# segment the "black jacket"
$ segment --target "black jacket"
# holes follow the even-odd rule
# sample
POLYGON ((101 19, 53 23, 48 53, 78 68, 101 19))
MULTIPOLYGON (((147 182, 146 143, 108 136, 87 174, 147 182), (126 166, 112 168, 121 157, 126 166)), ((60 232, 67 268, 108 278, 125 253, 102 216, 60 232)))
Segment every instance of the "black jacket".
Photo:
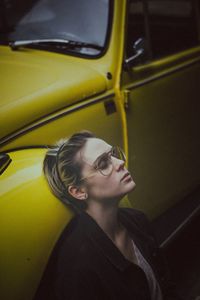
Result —
MULTIPOLYGON (((146 276, 141 268, 127 260, 92 218, 86 212, 79 215, 75 216, 65 229, 55 247, 50 259, 38 290, 34 299, 41 300, 121 300, 150 300, 150 295, 146 276)), ((137 210, 125 208, 119 208, 119 217, 121 222, 127 229, 134 242, 151 266, 159 283, 165 299, 179 299, 175 294, 168 278, 168 273, 166 270, 166 265, 153 237, 151 230, 151 226, 144 214, 137 210)))

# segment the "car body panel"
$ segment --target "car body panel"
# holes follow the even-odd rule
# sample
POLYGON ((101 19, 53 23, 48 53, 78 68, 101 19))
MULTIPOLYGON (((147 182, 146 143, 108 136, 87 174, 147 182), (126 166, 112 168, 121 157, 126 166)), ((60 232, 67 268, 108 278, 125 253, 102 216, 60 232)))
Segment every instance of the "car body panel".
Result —
POLYGON ((106 77, 89 67, 86 68, 85 63, 81 60, 77 60, 62 55, 55 57, 57 55, 49 53, 47 56, 41 51, 33 51, 29 50, 25 51, 13 51, 3 46, 0 50, 1 61, 0 66, 2 71, 0 80, 2 85, 1 94, 0 129, 1 127, 0 137, 2 138, 36 120, 44 116, 91 96, 102 93, 106 91, 106 77), (7 82, 12 82, 12 89, 8 89, 7 82), (8 121, 12 119, 12 123, 8 121), (79 88, 77 90, 77 84, 79 88))
POLYGON ((12 161, 9 166, 1 176, 0 187, 0 247, 1 274, 0 283, 1 299, 30 299, 37 286, 52 249, 59 235, 67 223, 73 215, 71 211, 63 204, 54 197, 50 191, 47 183, 42 173, 42 167, 43 159, 46 149, 34 149, 32 150, 25 150, 14 152, 9 154, 12 161))
POLYGON ((71 106, 45 118, 45 119, 35 123, 21 131, 21 136, 19 131, 17 136, 14 136, 13 141, 10 140, 9 145, 5 144, 3 151, 7 151, 9 147, 15 148, 40 145, 44 144, 44 136, 45 138, 45 143, 49 145, 55 143, 61 138, 65 138, 71 134, 73 127, 76 132, 84 129, 84 128, 95 132, 95 134, 108 140, 112 143, 121 145, 124 149, 122 118, 120 111, 115 95, 109 93, 107 97, 96 97, 92 99, 83 101, 83 102, 73 106, 71 106), (107 113, 107 107, 111 107, 111 111, 107 113), (95 123, 93 118, 95 115, 95 123))
POLYGON ((152 217, 159 215, 164 212, 167 208, 180 200, 193 191, 199 185, 200 179, 200 172, 199 174, 200 162, 199 158, 200 146, 199 136, 200 120, 198 116, 200 110, 199 92, 200 80, 200 48, 183 52, 182 54, 172 55, 167 58, 158 60, 142 67, 133 67, 132 71, 124 73, 123 84, 123 88, 128 92, 127 115, 127 126, 132 129, 128 131, 129 153, 134 153, 129 160, 129 168, 134 173, 137 184, 137 188, 130 197, 133 205, 141 209, 148 211, 152 217), (157 184, 162 178, 162 182, 158 185, 157 184))

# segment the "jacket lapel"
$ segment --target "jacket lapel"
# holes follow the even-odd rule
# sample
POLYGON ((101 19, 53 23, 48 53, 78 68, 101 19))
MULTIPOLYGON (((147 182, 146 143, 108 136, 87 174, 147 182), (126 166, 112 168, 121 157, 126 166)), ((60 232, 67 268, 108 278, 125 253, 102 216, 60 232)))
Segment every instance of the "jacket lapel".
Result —
POLYGON ((109 261, 116 267, 122 271, 124 270, 131 264, 122 254, 112 241, 106 234, 99 226, 95 221, 94 219, 90 217, 87 213, 83 213, 80 220, 82 227, 83 225, 84 231, 87 236, 92 242, 98 250, 99 251, 101 251, 104 256, 106 256, 109 261))

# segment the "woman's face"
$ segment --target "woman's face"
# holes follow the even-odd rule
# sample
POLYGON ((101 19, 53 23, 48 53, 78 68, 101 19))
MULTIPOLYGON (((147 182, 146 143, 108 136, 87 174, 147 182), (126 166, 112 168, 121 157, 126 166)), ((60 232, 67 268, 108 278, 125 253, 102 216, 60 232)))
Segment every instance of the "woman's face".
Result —
POLYGON ((94 200, 98 201, 111 200, 119 200, 134 188, 135 184, 130 174, 125 167, 125 162, 122 160, 110 155, 111 164, 111 173, 105 177, 100 171, 94 169, 94 163, 98 158, 103 156, 109 152, 113 148, 103 140, 96 138, 91 138, 87 140, 85 145, 78 154, 79 155, 78 159, 81 159, 83 167, 82 170, 82 176, 85 188, 87 189, 88 198, 94 200))

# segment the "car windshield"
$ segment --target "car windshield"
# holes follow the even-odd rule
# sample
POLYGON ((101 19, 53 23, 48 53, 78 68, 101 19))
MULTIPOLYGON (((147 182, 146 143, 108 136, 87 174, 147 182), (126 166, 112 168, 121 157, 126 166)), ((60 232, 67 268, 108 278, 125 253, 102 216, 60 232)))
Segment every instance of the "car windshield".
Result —
POLYGON ((109 20, 109 15, 110 0, 37 0, 0 0, 0 10, 1 14, 0 19, 0 39, 1 43, 16 42, 25 41, 27 46, 42 46, 48 48, 51 44, 51 51, 54 46, 56 52, 59 45, 66 49, 80 54, 97 55, 102 51, 105 46, 107 36, 109 20))

